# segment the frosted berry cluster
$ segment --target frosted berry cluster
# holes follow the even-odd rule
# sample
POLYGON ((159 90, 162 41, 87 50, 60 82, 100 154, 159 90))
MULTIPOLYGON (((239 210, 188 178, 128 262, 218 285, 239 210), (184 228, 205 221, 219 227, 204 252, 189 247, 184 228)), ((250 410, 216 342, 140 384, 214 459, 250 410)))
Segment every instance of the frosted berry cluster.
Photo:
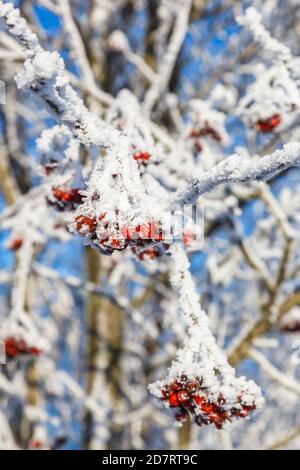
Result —
POLYGON ((225 128, 225 116, 222 112, 211 109, 209 105, 201 100, 193 100, 190 104, 189 118, 190 122, 187 129, 188 133, 187 137, 192 144, 192 150, 197 153, 202 151, 208 141, 217 143, 218 144, 227 144, 228 138, 225 128))
POLYGON ((113 211, 109 213, 101 213, 97 216, 80 214, 75 217, 75 226, 76 230, 80 235, 85 237, 103 254, 109 255, 116 251, 122 251, 129 246, 138 257, 140 259, 148 258, 153 259, 164 253, 168 247, 168 244, 164 243, 164 236, 159 222, 154 221, 134 223, 130 225, 124 221, 118 208, 113 211))
POLYGON ((248 416, 250 412, 254 411, 256 408, 255 400, 248 400, 246 405, 243 401, 243 394, 237 395, 235 404, 228 405, 224 397, 221 393, 214 402, 211 399, 207 387, 203 386, 203 380, 197 376, 195 379, 188 379, 184 374, 181 377, 169 384, 165 384, 161 390, 161 400, 166 406, 176 410, 174 417, 179 422, 185 422, 189 416, 194 418, 195 422, 200 426, 212 424, 218 429, 222 428, 225 423, 237 418, 244 418, 248 416))
POLYGON ((200 306, 200 298, 196 291, 189 268, 189 260, 181 246, 173 246, 171 250, 173 263, 172 262, 171 282, 179 294, 179 302, 185 321, 188 326, 187 333, 183 347, 177 351, 177 355, 170 367, 166 379, 149 385, 149 390, 164 406, 175 410, 175 419, 179 422, 184 422, 190 417, 199 425, 213 425, 218 428, 235 419, 248 417, 249 413, 261 407, 264 401, 260 389, 254 382, 243 377, 235 377, 235 371, 229 364, 226 357, 218 346, 210 330, 208 317, 200 306))
POLYGON ((16 358, 20 356, 38 356, 43 352, 39 348, 34 345, 29 345, 25 340, 15 337, 11 336, 4 339, 6 357, 10 359, 16 358))
POLYGON ((208 137, 219 143, 222 141, 222 137, 216 129, 209 125, 209 124, 206 120, 204 124, 201 128, 201 126, 194 128, 190 131, 189 138, 193 140, 194 144, 194 150, 198 152, 202 151, 202 146, 201 139, 208 137))
POLYGON ((247 380, 244 376, 236 377, 234 369, 229 365, 226 358, 217 345, 207 326, 207 320, 202 314, 202 325, 195 324, 189 328, 184 347, 178 351, 175 359, 169 369, 166 379, 149 385, 149 390, 166 407, 175 410, 174 419, 180 423, 185 421, 189 418, 193 419, 199 426, 206 425, 213 425, 219 429, 225 424, 240 418, 246 418, 249 414, 263 405, 264 401, 262 397, 260 388, 251 380, 247 380))
POLYGON ((51 196, 47 196, 47 203, 52 206, 59 211, 71 211, 76 209, 78 205, 82 204, 82 196, 80 193, 80 189, 76 188, 53 187, 51 196))

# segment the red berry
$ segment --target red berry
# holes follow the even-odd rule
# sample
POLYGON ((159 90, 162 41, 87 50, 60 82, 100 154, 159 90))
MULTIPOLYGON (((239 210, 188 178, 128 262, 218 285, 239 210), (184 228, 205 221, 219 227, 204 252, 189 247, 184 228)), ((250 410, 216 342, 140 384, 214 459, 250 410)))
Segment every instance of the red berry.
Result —
POLYGON ((17 341, 12 337, 10 337, 5 340, 5 345, 6 355, 9 357, 15 357, 19 355, 19 351, 17 345, 17 341))
POLYGON ((178 397, 178 394, 176 393, 172 393, 169 398, 169 403, 170 407, 178 407, 180 404, 178 397))
POLYGON ((269 133, 281 123, 281 116, 278 114, 276 114, 265 120, 261 120, 257 121, 256 125, 259 131, 263 133, 269 133))
POLYGON ((47 200, 48 204, 52 205, 58 210, 62 211, 63 210, 74 210, 78 205, 82 203, 82 196, 78 188, 65 188, 54 187, 52 190, 52 195, 55 200, 48 198, 47 200))
POLYGON ((212 404, 208 403, 203 403, 201 406, 201 410, 206 414, 208 414, 214 411, 214 408, 212 404))
POLYGON ((217 429, 221 429, 223 425, 227 418, 227 413, 225 412, 220 412, 218 413, 214 413, 210 414, 210 421, 215 425, 217 429))
POLYGON ((64 201, 68 200, 69 196, 67 192, 59 188, 53 188, 52 191, 53 196, 57 199, 63 201, 64 201))
POLYGON ((171 387, 173 392, 177 391, 182 390, 182 385, 176 381, 172 384, 172 386, 171 387))
POLYGON ((120 240, 114 239, 112 239, 111 243, 111 247, 114 248, 119 249, 121 247, 121 243, 120 240))
POLYGON ((135 152, 133 155, 133 157, 136 161, 140 161, 144 163, 149 161, 151 155, 147 152, 135 152))
POLYGON ((35 347, 32 347, 28 349, 28 351, 31 355, 36 356, 40 355, 42 351, 39 349, 35 347))
POLYGON ((23 244, 23 240, 19 238, 16 238, 11 241, 9 245, 9 249, 13 251, 17 251, 23 244))
POLYGON ((35 449, 39 449, 43 446, 42 445, 41 441, 37 440, 38 439, 33 439, 31 442, 31 447, 35 449))
POLYGON ((82 215, 80 215, 75 218, 76 224, 76 229, 79 233, 81 231, 82 227, 87 226, 90 233, 94 233, 96 229, 96 218, 94 217, 89 217, 82 215))
POLYGON ((205 400, 206 399, 202 396, 197 395, 193 396, 193 399, 198 406, 201 406, 205 400))
POLYGON ((199 138, 201 134, 199 134, 200 131, 196 129, 192 129, 190 132, 189 137, 193 139, 198 138, 199 138))

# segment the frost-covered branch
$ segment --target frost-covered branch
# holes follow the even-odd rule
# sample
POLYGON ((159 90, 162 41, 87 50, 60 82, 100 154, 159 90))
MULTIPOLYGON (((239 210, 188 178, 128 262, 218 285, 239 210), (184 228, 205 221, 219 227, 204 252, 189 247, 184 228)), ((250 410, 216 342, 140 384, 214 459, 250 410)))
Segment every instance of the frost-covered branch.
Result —
POLYGON ((36 35, 32 33, 25 20, 21 17, 18 9, 15 9, 12 3, 4 3, 0 1, 0 15, 4 20, 9 31, 23 47, 27 53, 27 58, 24 64, 24 69, 20 72, 16 78, 18 87, 24 89, 29 89, 40 97, 49 111, 57 121, 68 126, 74 136, 87 145, 93 144, 107 148, 117 140, 120 141, 120 135, 118 131, 112 129, 98 118, 90 113, 76 93, 69 84, 69 80, 65 72, 64 62, 57 52, 47 52, 41 46, 36 35))
POLYGON ((185 189, 180 191, 173 196, 173 200, 175 204, 181 203, 190 204, 196 201, 202 195, 211 191, 219 185, 225 183, 229 183, 253 181, 261 180, 265 181, 271 178, 279 172, 281 172, 293 166, 299 166, 300 162, 300 143, 289 143, 284 146, 282 150, 277 150, 271 154, 260 158, 256 157, 250 158, 239 155, 233 155, 225 159, 219 163, 210 171, 202 172, 191 180, 185 189))
POLYGON ((291 58, 291 52, 289 48, 276 39, 271 36, 270 32, 266 30, 262 23, 262 15, 253 7, 249 7, 246 11, 244 15, 237 18, 237 21, 251 32, 257 42, 265 49, 270 51, 276 55, 276 60, 280 60, 284 62, 288 62, 291 58))
POLYGON ((300 395, 300 384, 296 380, 284 373, 279 370, 261 353, 255 348, 251 348, 249 352, 249 356, 258 363, 258 364, 272 380, 274 380, 282 386, 288 390, 300 395))
POLYGON ((190 10, 192 4, 191 0, 181 0, 176 3, 175 13, 176 17, 173 31, 168 48, 164 56, 162 64, 159 67, 157 73, 157 77, 147 92, 144 102, 144 111, 146 115, 150 114, 153 107, 159 98, 161 94, 166 88, 170 79, 179 53, 186 34, 188 25, 190 10))
POLYGON ((214 424, 219 430, 226 422, 236 418, 246 417, 250 411, 262 407, 263 401, 260 390, 253 381, 246 381, 245 377, 236 378, 234 369, 229 365, 225 356, 219 348, 209 328, 209 322, 207 316, 200 306, 200 299, 196 291, 189 269, 189 264, 186 254, 179 244, 172 248, 173 263, 171 281, 179 295, 179 304, 187 325, 188 329, 184 347, 177 352, 176 358, 169 369, 166 379, 150 385, 149 389, 154 395, 161 399, 166 407, 177 408, 178 412, 175 416, 180 423, 186 421, 189 416, 194 417, 197 425, 214 424))

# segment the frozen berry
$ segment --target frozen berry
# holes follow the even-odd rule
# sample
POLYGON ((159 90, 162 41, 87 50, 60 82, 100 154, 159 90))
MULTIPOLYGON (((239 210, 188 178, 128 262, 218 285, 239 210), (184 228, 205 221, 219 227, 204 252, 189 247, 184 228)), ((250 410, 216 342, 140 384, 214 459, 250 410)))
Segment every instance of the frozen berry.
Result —
POLYGON ((91 233, 95 232, 96 228, 96 218, 94 217, 90 217, 82 215, 80 215, 75 218, 76 224, 76 228, 78 232, 81 232, 82 228, 87 227, 88 232, 91 233))
POLYGON ((178 394, 176 393, 172 393, 169 398, 169 405, 172 407, 178 407, 180 404, 180 402, 178 398, 178 394))
POLYGON ((61 211, 68 210, 72 210, 76 209, 76 207, 82 203, 82 196, 78 188, 65 188, 54 187, 52 190, 52 197, 47 198, 48 205, 54 206, 57 210, 61 211))
POLYGON ((41 449, 42 447, 42 443, 41 441, 37 439, 33 439, 30 444, 30 447, 33 449, 41 449))
POLYGON ((146 151, 142 152, 136 152, 133 154, 133 158, 137 161, 139 162, 146 163, 149 161, 151 155, 147 152, 146 151))
POLYGON ((15 358, 21 355, 30 355, 35 356, 39 355, 42 351, 36 347, 34 346, 28 346, 26 342, 25 341, 21 339, 17 339, 13 337, 8 337, 5 341, 5 346, 6 354, 8 358, 15 358))
POLYGON ((204 413, 208 414, 212 412, 213 412, 214 408, 212 404, 208 403, 204 403, 201 405, 201 409, 204 413))
POLYGON ((261 120, 257 121, 256 125, 258 129, 261 133, 268 133, 270 132, 278 126, 281 122, 281 116, 278 114, 276 114, 265 120, 261 120))
POLYGON ((13 251, 17 251, 23 244, 23 240, 21 238, 17 238, 10 241, 8 248, 13 251))

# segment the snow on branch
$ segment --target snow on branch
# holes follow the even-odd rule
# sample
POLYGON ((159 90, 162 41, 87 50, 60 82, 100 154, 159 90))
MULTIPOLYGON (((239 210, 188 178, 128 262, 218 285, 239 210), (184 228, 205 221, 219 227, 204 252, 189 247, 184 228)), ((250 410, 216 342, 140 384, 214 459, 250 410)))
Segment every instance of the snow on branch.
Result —
POLYGON ((201 308, 199 295, 197 293, 189 268, 189 262, 185 252, 179 244, 172 247, 172 272, 171 281, 179 296, 179 304, 188 326, 188 333, 183 348, 178 351, 175 359, 169 369, 166 379, 150 385, 149 389, 168 408, 176 409, 175 419, 180 423, 186 421, 190 415, 199 426, 213 424, 219 429, 226 423, 234 419, 246 417, 252 411, 262 406, 263 402, 260 388, 252 381, 247 381, 245 377, 236 378, 234 369, 229 365, 225 356, 219 348, 209 328, 208 317, 201 308))
POLYGON ((184 40, 187 31, 190 9, 192 4, 191 0, 181 0, 177 2, 175 11, 176 17, 174 28, 167 51, 166 52, 161 66, 157 72, 157 76, 152 85, 147 92, 144 103, 144 110, 146 114, 150 114, 153 107, 161 94, 167 86, 171 77, 176 61, 184 40))
POLYGON ((296 113, 300 106, 299 86, 299 58, 293 57, 290 49, 271 36, 271 34, 266 30, 261 21, 261 15, 252 7, 246 10, 245 15, 237 18, 237 21, 246 28, 253 36, 255 41, 259 43, 263 50, 267 52, 268 61, 269 62, 270 51, 272 55, 272 66, 268 63, 267 66, 260 64, 253 67, 252 73, 256 76, 256 80, 250 84, 245 95, 241 100, 237 112, 243 116, 251 127, 255 127, 259 132, 266 133, 276 129, 278 131, 288 124, 296 113))
POLYGON ((237 19, 238 23, 248 29, 248 31, 252 34, 254 38, 263 48, 268 50, 276 54, 276 59, 280 61, 286 62, 291 59, 291 52, 289 48, 276 39, 272 37, 269 31, 263 26, 262 21, 262 17, 260 13, 253 7, 248 7, 244 15, 238 16, 237 19))
POLYGON ((69 79, 65 71, 65 67, 64 62, 57 52, 49 52, 44 50, 39 43, 37 36, 32 33, 25 20, 21 17, 18 9, 15 9, 12 3, 4 3, 0 0, 0 15, 4 20, 9 31, 26 51, 27 55, 24 65, 24 69, 16 76, 17 87, 31 90, 42 99, 48 110, 59 123, 64 124, 69 128, 74 136, 85 145, 95 145, 107 148, 116 143, 116 140, 121 139, 120 134, 117 130, 113 129, 88 111, 83 102, 78 96, 69 83, 69 79))
POLYGON ((300 144, 296 142, 292 142, 283 146, 283 150, 276 150, 271 154, 260 158, 258 157, 250 158, 234 154, 219 163, 210 171, 202 172, 190 181, 185 189, 178 192, 173 198, 173 203, 182 203, 189 204, 195 202, 199 196, 211 191, 219 185, 225 183, 229 183, 253 181, 268 180, 276 174, 285 170, 291 167, 300 165, 300 144))
POLYGON ((300 384, 293 378, 277 369, 262 353, 255 348, 251 348, 249 352, 249 356, 262 368, 271 379, 277 382, 286 389, 295 393, 299 396, 300 394, 300 384))

